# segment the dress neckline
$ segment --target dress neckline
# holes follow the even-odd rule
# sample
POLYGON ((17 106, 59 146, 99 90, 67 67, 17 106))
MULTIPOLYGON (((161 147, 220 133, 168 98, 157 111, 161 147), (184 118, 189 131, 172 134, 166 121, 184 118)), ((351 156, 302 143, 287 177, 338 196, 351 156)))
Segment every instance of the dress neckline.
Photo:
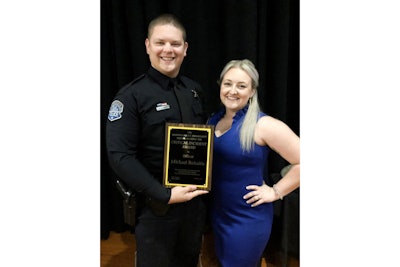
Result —
MULTIPOLYGON (((243 118, 246 113, 248 109, 248 105, 245 106, 245 107, 238 111, 237 111, 232 120, 232 122, 231 127, 228 128, 222 132, 220 133, 222 134, 218 135, 214 131, 214 136, 217 138, 219 138, 223 136, 231 130, 233 125, 234 125, 242 118, 243 118)), ((216 114, 217 119, 215 125, 217 125, 222 119, 226 113, 226 111, 225 107, 222 107, 220 111, 216 114)))

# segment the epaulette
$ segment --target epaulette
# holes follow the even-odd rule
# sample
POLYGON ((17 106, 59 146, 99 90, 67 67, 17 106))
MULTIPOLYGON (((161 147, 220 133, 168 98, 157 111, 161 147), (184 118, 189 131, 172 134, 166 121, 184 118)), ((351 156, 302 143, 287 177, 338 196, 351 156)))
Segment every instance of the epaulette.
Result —
POLYGON ((139 76, 132 81, 126 84, 119 90, 118 94, 121 93, 125 92, 129 87, 145 77, 145 74, 143 74, 139 76))
POLYGON ((145 74, 143 74, 141 75, 135 79, 131 82, 128 84, 131 85, 137 82, 145 77, 145 74))

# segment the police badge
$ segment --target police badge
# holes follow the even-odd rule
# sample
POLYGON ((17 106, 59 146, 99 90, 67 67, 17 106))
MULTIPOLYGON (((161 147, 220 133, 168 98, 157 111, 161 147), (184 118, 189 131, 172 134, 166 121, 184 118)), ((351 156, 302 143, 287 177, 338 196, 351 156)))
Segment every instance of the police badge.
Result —
POLYGON ((118 100, 114 100, 111 105, 110 109, 109 110, 108 118, 110 121, 114 121, 119 119, 122 117, 123 107, 124 107, 123 103, 118 100))

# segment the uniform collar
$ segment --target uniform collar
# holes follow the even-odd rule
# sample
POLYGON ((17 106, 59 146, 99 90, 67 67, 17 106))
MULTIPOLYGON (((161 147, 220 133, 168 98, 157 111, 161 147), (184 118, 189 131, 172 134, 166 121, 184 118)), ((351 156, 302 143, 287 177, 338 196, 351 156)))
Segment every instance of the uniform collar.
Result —
POLYGON ((171 81, 172 82, 177 81, 178 83, 182 83, 182 81, 179 74, 178 75, 176 78, 171 78, 163 74, 151 66, 150 67, 147 73, 153 79, 164 89, 167 90, 169 86, 169 82, 171 81))

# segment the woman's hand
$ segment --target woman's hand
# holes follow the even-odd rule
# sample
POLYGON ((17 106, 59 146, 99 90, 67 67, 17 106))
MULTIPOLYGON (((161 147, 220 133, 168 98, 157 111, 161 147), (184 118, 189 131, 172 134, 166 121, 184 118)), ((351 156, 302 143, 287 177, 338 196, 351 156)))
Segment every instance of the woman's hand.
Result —
POLYGON ((246 189, 251 191, 243 196, 243 198, 248 201, 246 201, 247 204, 251 204, 251 207, 255 207, 261 204, 275 201, 277 198, 275 192, 272 187, 270 187, 264 183, 262 186, 252 185, 247 186, 246 189))

